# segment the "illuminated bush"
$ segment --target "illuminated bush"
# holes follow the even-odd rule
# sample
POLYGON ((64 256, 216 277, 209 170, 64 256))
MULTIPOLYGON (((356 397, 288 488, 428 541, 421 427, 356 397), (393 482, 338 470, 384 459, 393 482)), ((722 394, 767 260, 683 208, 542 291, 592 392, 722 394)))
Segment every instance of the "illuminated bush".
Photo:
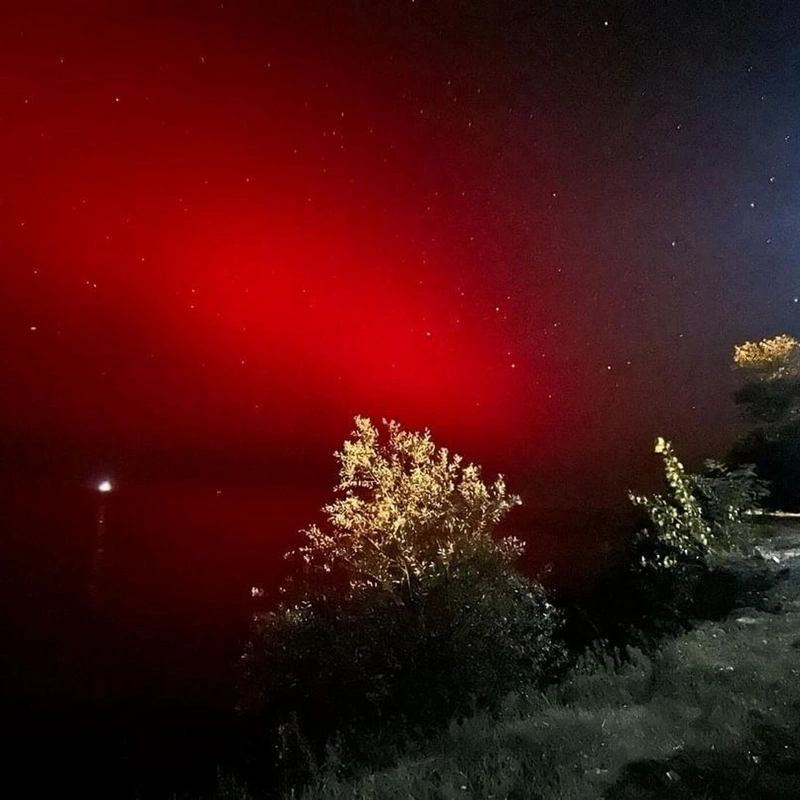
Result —
POLYGON ((462 464, 462 458, 434 445, 429 433, 404 432, 396 422, 387 422, 388 442, 381 443, 379 432, 367 418, 357 417, 353 441, 346 441, 336 456, 340 463, 340 482, 335 491, 342 496, 324 508, 329 522, 324 529, 314 525, 304 532, 308 543, 299 550, 312 572, 345 574, 352 590, 381 587, 393 592, 407 592, 413 595, 422 581, 446 572, 454 564, 472 556, 492 556, 509 563, 522 553, 522 544, 513 538, 495 539, 491 533, 513 507, 521 502, 519 497, 508 494, 501 475, 488 487, 481 479, 479 467, 462 464))
POLYGON ((745 419, 754 425, 734 446, 730 457, 737 463, 755 463, 761 476, 768 479, 771 487, 770 507, 786 510, 800 510, 800 342, 788 335, 781 335, 769 339, 737 345, 734 350, 733 364, 742 381, 733 398, 742 408, 745 419))
MULTIPOLYGON (((631 503, 645 510, 652 527, 643 533, 643 538, 654 540, 650 558, 655 566, 669 569, 683 562, 704 563, 711 546, 712 529, 694 492, 692 482, 683 465, 674 454, 671 443, 660 437, 656 440, 655 452, 662 455, 668 487, 668 493, 646 496, 629 493, 631 503)), ((641 555, 643 565, 649 556, 641 555)))
POLYGON ((602 582, 589 602, 568 614, 569 630, 574 640, 589 635, 592 629, 616 651, 623 652, 626 644, 635 644, 646 649, 656 646, 663 636, 676 634, 689 627, 698 614, 712 613, 711 608, 722 607, 726 601, 715 588, 720 582, 717 559, 727 553, 747 550, 752 543, 753 531, 745 512, 756 509, 766 493, 764 482, 758 479, 752 465, 731 469, 717 462, 707 461, 701 474, 689 474, 676 456, 670 443, 659 437, 654 451, 663 458, 667 487, 663 492, 649 496, 630 494, 631 501, 644 512, 645 524, 629 543, 627 557, 602 582))
POLYGON ((769 494, 768 482, 760 479, 753 464, 745 464, 732 468, 713 460, 706 460, 703 473, 689 476, 696 497, 701 507, 703 515, 712 528, 712 542, 720 552, 747 551, 751 544, 752 525, 748 522, 747 513, 760 510, 762 503, 769 494))
POLYGON ((648 497, 629 493, 632 504, 643 508, 649 518, 650 526, 640 537, 643 551, 639 561, 661 568, 671 569, 682 564, 706 565, 709 560, 736 551, 745 551, 749 548, 751 529, 745 517, 746 512, 756 510, 768 492, 765 481, 759 480, 751 463, 732 470, 717 461, 706 461, 704 474, 690 475, 675 455, 670 443, 659 437, 654 451, 662 456, 669 492, 648 497))
POLYGON ((649 496, 629 494, 631 501, 646 512, 651 526, 640 537, 646 551, 639 557, 644 566, 647 562, 656 567, 670 569, 682 564, 706 565, 709 559, 734 551, 746 550, 749 542, 749 527, 746 522, 745 513, 756 509, 768 492, 765 481, 759 480, 752 465, 731 469, 718 462, 707 460, 704 474, 689 474, 675 455, 671 443, 659 437, 654 451, 663 456, 668 492, 649 496))
POLYGON ((304 567, 277 609, 255 617, 252 636, 243 658, 242 707, 303 733, 306 762, 335 733, 436 725, 472 708, 497 705, 509 691, 535 686, 554 672, 561 660, 561 650, 552 641, 559 621, 541 586, 513 570, 512 562, 523 550, 518 540, 494 538, 495 528, 520 499, 508 493, 500 476, 490 486, 481 481, 480 470, 432 443, 429 432, 409 434, 395 422, 385 423, 389 434, 385 442, 369 420, 358 416, 353 437, 336 456, 341 465, 337 499, 326 507, 327 524, 304 530, 305 543, 298 551, 304 567))
POLYGON ((746 342, 735 346, 733 359, 735 367, 748 373, 763 381, 770 381, 786 377, 797 377, 800 370, 800 343, 795 338, 788 335, 783 334, 768 339, 764 339, 757 342, 746 342))

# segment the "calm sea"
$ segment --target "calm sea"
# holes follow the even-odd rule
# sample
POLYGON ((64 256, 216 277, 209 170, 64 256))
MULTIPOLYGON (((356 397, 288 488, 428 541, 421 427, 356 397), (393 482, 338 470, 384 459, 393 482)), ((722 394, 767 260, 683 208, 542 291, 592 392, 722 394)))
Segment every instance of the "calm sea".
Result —
MULTIPOLYGON (((27 642, 27 649, 42 649, 42 659, 54 661, 46 676, 29 674, 31 686, 14 688, 14 698, 59 695, 59 672, 69 660, 71 635, 95 637, 109 650, 104 657, 123 661, 126 681, 117 691, 150 698, 165 692, 191 699, 196 690, 212 695, 214 676, 235 653, 253 605, 250 587, 259 586, 272 596, 287 568, 283 554, 299 542, 298 530, 319 517, 319 508, 330 499, 330 490, 297 486, 235 487, 222 485, 128 484, 104 496, 82 482, 5 480, 0 488, 0 520, 4 622, 10 641, 27 642), (88 633, 83 626, 89 618, 97 628, 88 633)), ((526 568, 552 586, 572 588, 585 584, 615 560, 625 523, 617 513, 601 509, 524 507, 513 511, 507 528, 527 541, 526 568)))
MULTIPOLYGON (((206 789, 213 784, 219 755, 232 748, 230 711, 235 699, 232 675, 255 603, 269 603, 288 567, 282 554, 299 543, 298 530, 320 517, 319 508, 331 499, 330 489, 298 486, 245 487, 172 483, 124 484, 105 496, 83 482, 6 480, 0 482, 0 592, 3 657, 0 661, 0 688, 5 720, 19 748, 38 765, 41 752, 58 761, 58 777, 69 774, 85 790, 90 775, 101 795, 112 786, 130 796, 148 787, 160 787, 167 797, 176 787, 206 789), (253 599, 252 586, 264 588, 265 598, 253 599)), ((528 541, 525 567, 553 587, 575 588, 588 584, 616 559, 627 523, 617 512, 590 508, 545 508, 528 505, 512 512, 507 530, 528 541)))

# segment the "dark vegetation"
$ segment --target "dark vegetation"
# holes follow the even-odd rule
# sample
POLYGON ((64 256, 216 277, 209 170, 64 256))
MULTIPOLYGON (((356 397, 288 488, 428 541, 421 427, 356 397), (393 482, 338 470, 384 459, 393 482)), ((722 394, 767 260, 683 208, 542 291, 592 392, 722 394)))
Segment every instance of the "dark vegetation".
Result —
POLYGON ((749 429, 734 446, 730 457, 734 463, 750 462, 755 464, 761 477, 770 482, 771 490, 768 506, 786 511, 800 511, 800 410, 800 343, 794 338, 783 334, 757 342, 746 342, 736 347, 734 355, 734 366, 742 377, 742 382, 733 398, 742 407, 744 419, 749 423, 749 429))
POLYGON ((553 596, 515 570, 512 559, 522 551, 517 542, 490 537, 492 529, 519 499, 508 495, 500 478, 491 489, 481 482, 479 472, 434 447, 427 434, 407 434, 391 423, 386 444, 368 420, 358 419, 354 440, 338 455, 342 464, 339 500, 328 507, 329 527, 308 530, 302 574, 277 610, 256 617, 245 661, 242 710, 274 732, 272 740, 264 739, 262 753, 274 753, 273 770, 262 756, 247 782, 263 791, 279 777, 285 792, 306 785, 353 780, 365 770, 388 769, 393 761, 442 729, 478 714, 501 715, 510 696, 529 703, 549 686, 561 685, 588 655, 619 670, 632 663, 633 654, 652 658, 665 638, 688 632, 698 618, 722 619, 738 605, 767 587, 771 578, 760 573, 733 574, 723 562, 733 553, 748 554, 754 543, 754 526, 746 516, 768 492, 751 466, 732 468, 710 461, 701 474, 687 474, 667 441, 659 440, 655 449, 664 459, 667 488, 661 495, 630 497, 642 513, 638 535, 632 538, 624 558, 586 597, 553 596))
POLYGON ((314 527, 306 532, 307 545, 298 553, 305 566, 277 609, 257 616, 243 662, 241 707, 247 718, 269 720, 275 739, 263 746, 277 757, 276 769, 290 785, 310 780, 334 743, 341 760, 354 764, 378 758, 406 739, 410 730, 424 735, 479 708, 496 709, 510 691, 537 688, 564 668, 567 654, 557 635, 559 616, 542 587, 514 569, 513 560, 522 552, 519 541, 493 537, 495 526, 519 500, 508 494, 502 479, 487 487, 478 469, 432 444, 429 434, 410 434, 391 422, 385 444, 368 419, 357 418, 355 436, 338 455, 341 464, 339 498, 326 508, 329 522, 324 530, 314 527))

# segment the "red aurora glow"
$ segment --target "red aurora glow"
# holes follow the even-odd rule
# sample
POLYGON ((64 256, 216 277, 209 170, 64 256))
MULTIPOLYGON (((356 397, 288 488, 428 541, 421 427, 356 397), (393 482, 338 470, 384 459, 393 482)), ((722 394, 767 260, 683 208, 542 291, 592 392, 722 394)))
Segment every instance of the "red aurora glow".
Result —
POLYGON ((461 441, 494 439, 544 423, 536 398, 544 391, 531 376, 531 356, 510 334, 525 325, 517 297, 450 242, 473 239, 460 233, 463 219, 436 226, 450 196, 462 198, 471 181, 448 162, 444 141, 431 140, 424 118, 397 123, 398 101, 375 101, 379 87, 345 63, 330 67, 311 27, 299 49, 284 41, 231 43, 243 28, 231 17, 232 40, 212 36, 215 13, 201 14, 184 30, 179 19, 165 19, 159 28, 149 14, 115 15, 95 3, 55 15, 50 26, 24 13, 3 34, 3 125, 0 138, 5 184, 0 220, 5 251, 0 286, 7 311, 1 323, 10 354, 0 412, 18 434, 27 430, 69 441, 168 446, 270 442, 347 433, 353 413, 394 417, 411 426, 431 426, 461 441))

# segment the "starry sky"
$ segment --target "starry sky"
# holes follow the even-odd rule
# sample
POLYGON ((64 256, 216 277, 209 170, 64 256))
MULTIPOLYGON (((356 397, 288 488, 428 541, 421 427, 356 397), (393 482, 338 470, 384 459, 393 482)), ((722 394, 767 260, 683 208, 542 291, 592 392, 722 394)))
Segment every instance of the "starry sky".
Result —
POLYGON ((310 481, 336 473, 331 453, 351 431, 353 414, 395 418, 408 428, 431 427, 435 440, 495 470, 574 497, 620 495, 653 465, 652 440, 663 434, 688 458, 723 454, 736 432, 730 357, 735 342, 796 330, 800 287, 796 248, 800 215, 800 5, 790 2, 545 3, 412 0, 80 2, 5 3, 0 34, 0 340, 4 360, 0 406, 0 466, 5 474, 244 482, 310 481))

